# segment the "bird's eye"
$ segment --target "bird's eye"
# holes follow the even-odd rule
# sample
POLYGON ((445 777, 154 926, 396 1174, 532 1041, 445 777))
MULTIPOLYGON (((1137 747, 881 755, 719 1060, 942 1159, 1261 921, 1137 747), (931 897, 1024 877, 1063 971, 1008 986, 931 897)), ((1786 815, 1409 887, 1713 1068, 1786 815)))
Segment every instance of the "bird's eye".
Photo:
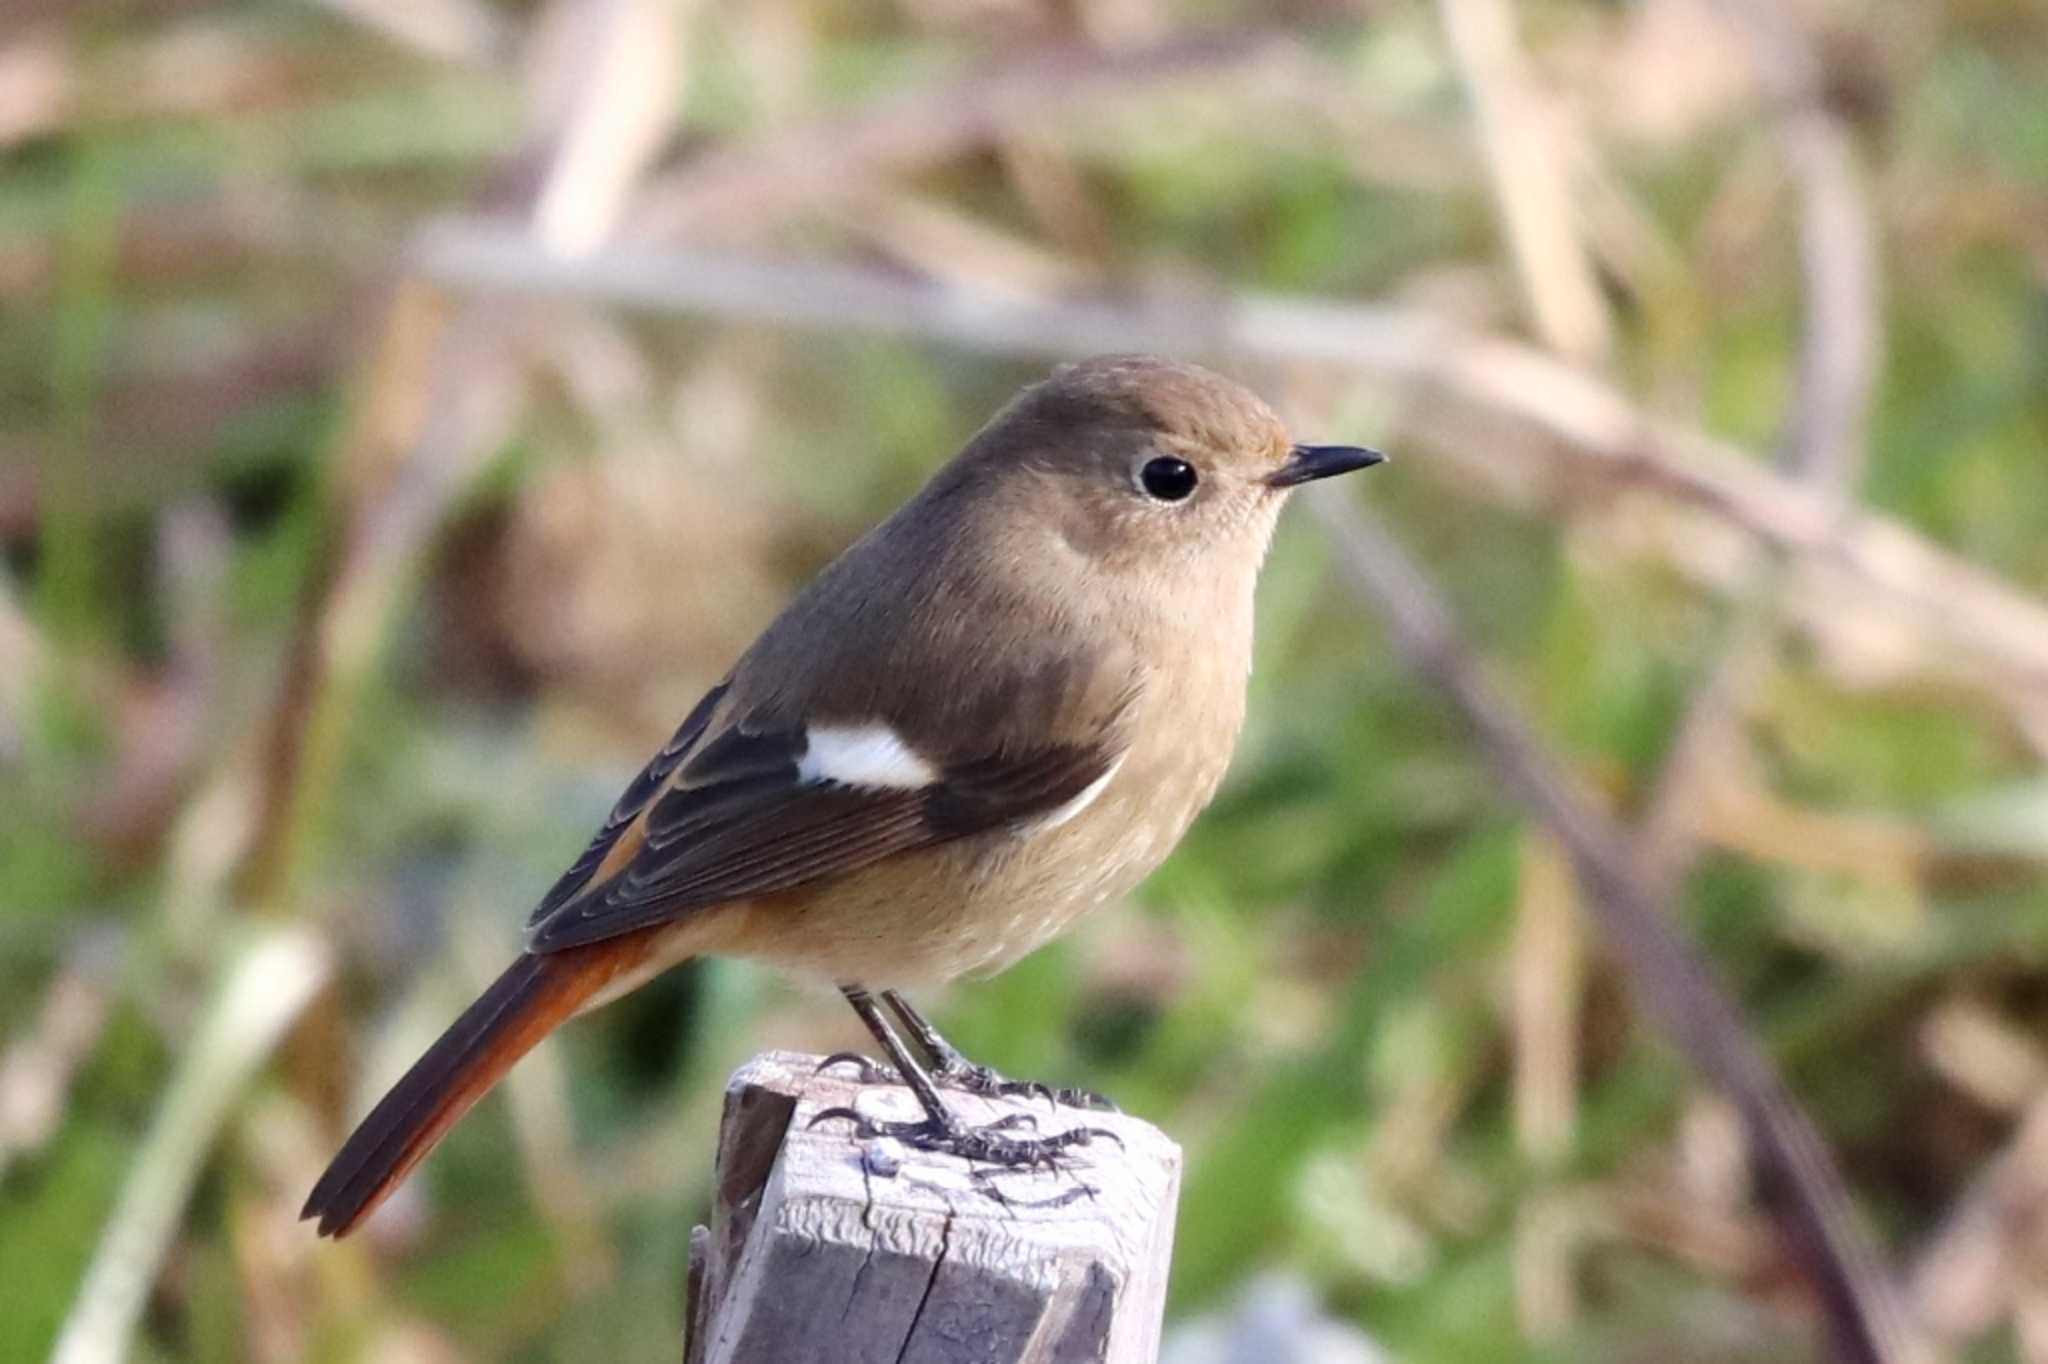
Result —
POLYGON ((1173 502, 1184 500, 1194 491, 1199 478, 1194 467, 1181 459, 1170 457, 1158 457, 1144 464, 1139 473, 1140 484, 1147 494, 1160 501, 1173 502))

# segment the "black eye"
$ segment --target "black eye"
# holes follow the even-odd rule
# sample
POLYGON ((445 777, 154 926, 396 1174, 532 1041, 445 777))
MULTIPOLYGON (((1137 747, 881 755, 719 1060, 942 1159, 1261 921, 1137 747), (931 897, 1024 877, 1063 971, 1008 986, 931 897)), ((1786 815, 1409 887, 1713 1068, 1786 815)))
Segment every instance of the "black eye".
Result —
POLYGON ((1170 457, 1160 457, 1148 461, 1140 471, 1140 483, 1147 494, 1161 501, 1176 502, 1184 499, 1192 493, 1198 483, 1198 475, 1194 467, 1182 460, 1170 457))

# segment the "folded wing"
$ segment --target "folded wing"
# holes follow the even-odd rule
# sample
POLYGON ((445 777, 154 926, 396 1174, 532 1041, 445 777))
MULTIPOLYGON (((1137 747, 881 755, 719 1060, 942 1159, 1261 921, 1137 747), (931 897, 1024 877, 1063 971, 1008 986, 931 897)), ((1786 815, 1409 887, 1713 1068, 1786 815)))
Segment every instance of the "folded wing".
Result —
POLYGON ((1074 740, 953 745, 953 753, 935 753, 881 725, 788 725, 754 730, 744 720, 710 723, 721 693, 715 690, 632 786, 583 856, 557 884, 528 923, 530 951, 557 952, 681 918, 704 907, 793 889, 906 852, 1059 814, 1092 797, 1123 755, 1120 709, 1074 740))

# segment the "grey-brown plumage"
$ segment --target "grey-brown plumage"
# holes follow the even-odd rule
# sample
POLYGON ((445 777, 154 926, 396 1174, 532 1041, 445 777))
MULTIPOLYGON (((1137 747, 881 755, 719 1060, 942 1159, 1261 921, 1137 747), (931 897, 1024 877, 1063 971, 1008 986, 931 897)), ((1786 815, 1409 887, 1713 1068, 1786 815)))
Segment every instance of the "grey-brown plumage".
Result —
MULTIPOLYGON (((840 983, 926 1102, 932 1139, 990 1159, 1028 1143, 962 1136, 864 991, 999 969, 1048 939, 1080 913, 1131 888, 1170 851, 1220 782, 1241 724, 1251 654, 1253 585, 1287 487, 1378 460, 1368 450, 1293 445, 1269 408, 1235 383, 1193 366, 1133 355, 1072 364, 1019 396, 898 512, 843 554, 791 603, 633 783, 587 849, 530 916, 527 953, 359 1127, 305 1209, 337 1235, 356 1223, 480 1093, 562 1016, 621 993, 674 962, 706 952, 748 956, 840 983)), ((941 1078, 965 1065, 930 1033, 941 1078)), ((885 996, 919 1038, 929 1029, 900 999, 885 996)))

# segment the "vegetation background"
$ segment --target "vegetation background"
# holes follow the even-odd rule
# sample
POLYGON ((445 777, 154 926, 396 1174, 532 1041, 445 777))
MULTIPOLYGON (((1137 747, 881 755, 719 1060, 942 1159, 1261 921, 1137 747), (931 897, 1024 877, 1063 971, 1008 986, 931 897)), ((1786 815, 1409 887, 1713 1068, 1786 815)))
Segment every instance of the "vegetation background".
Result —
POLYGON ((842 1006, 729 962, 688 968, 544 1047, 358 1239, 316 1244, 294 1213, 346 1124, 502 962, 524 914, 643 758, 799 581, 902 497, 1010 392, 1063 354, 1142 347, 1211 360, 1264 390, 1307 435, 1386 446, 1397 462, 1292 511, 1267 572, 1250 728, 1220 803, 1146 889, 1000 978, 931 1000, 957 1040, 1001 1069, 1101 1088, 1187 1146, 1169 1360, 1553 1360, 2048 1357, 2048 140, 2048 7, 2036 0, 1376 0, 1270 6, 1166 0, 335 0, 299 5, 43 1, 0 8, 0 1358, 135 1359, 673 1359, 688 1228, 703 1209, 721 1077, 756 1049, 859 1045, 842 1006), (1764 1055, 1836 1157, 1855 1218, 1774 1088, 1764 1055))

